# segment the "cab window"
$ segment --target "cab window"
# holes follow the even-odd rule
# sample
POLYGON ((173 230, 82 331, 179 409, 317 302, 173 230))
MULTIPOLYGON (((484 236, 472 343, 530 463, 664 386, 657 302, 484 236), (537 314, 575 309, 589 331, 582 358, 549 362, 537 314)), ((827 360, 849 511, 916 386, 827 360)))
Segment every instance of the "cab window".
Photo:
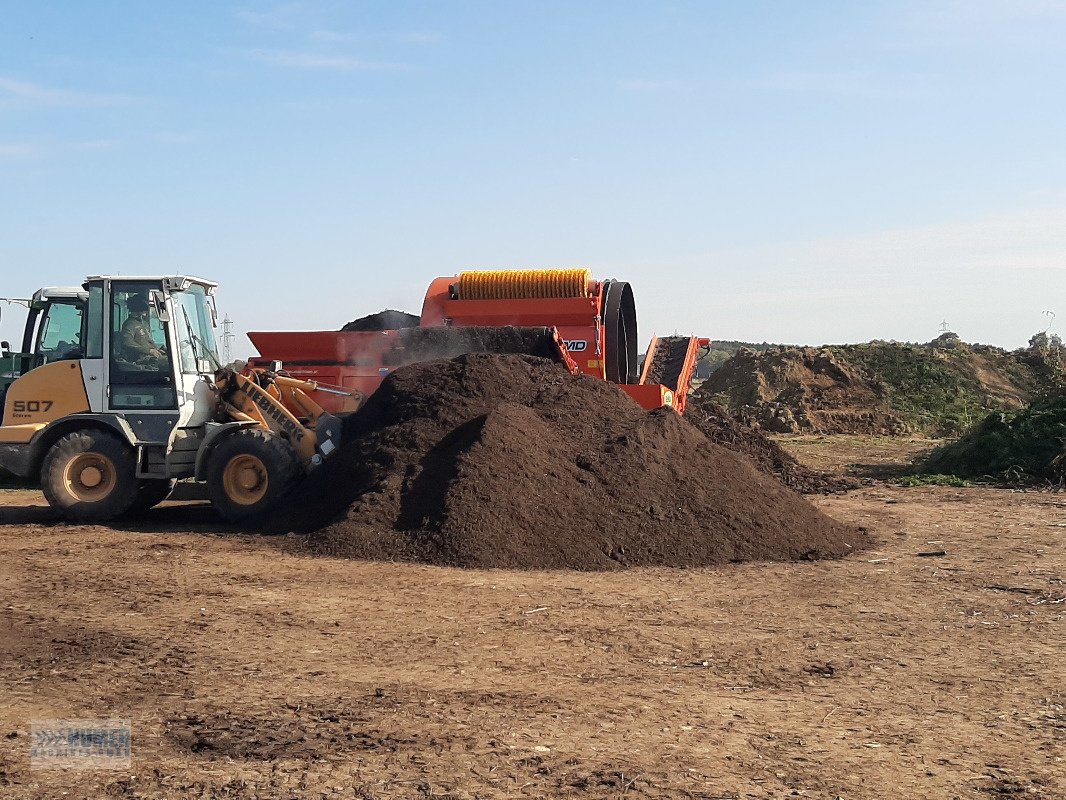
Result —
POLYGON ((93 283, 88 285, 87 320, 85 338, 85 357, 89 359, 99 359, 103 357, 104 305, 102 283, 93 283))
POLYGON ((210 302, 203 286, 194 284, 186 290, 175 294, 176 308, 176 329, 179 345, 181 369, 184 374, 195 374, 199 371, 197 361, 217 362, 218 358, 214 337, 213 324, 210 302))
POLYGON ((158 282, 130 282, 113 282, 112 289, 110 340, 110 363, 111 407, 118 409, 149 408, 176 408, 176 398, 165 332, 151 298, 151 290, 161 288, 158 282))
POLYGON ((70 301, 51 301, 46 309, 39 327, 37 345, 35 351, 39 363, 47 363, 60 360, 81 358, 83 354, 82 347, 83 323, 83 305, 74 299, 70 301))

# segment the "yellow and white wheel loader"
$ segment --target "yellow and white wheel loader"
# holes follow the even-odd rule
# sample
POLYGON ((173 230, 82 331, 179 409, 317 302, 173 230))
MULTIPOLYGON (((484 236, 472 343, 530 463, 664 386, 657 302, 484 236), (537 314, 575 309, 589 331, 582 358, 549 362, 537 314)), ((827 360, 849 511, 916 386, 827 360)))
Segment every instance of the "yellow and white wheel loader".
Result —
POLYGON ((281 365, 239 373, 218 363, 213 329, 216 319, 213 282, 190 276, 92 276, 78 289, 62 294, 70 302, 52 319, 49 305, 39 327, 56 326, 51 335, 64 347, 48 349, 51 340, 38 334, 33 352, 20 353, 23 373, 6 387, 0 429, 0 466, 23 478, 39 477, 47 502, 67 519, 101 521, 153 506, 166 498, 177 479, 190 478, 205 482, 212 503, 225 518, 235 521, 267 511, 302 476, 338 448, 341 430, 340 418, 326 413, 308 396, 316 390, 342 393, 344 410, 355 410, 360 396, 279 375, 281 365))

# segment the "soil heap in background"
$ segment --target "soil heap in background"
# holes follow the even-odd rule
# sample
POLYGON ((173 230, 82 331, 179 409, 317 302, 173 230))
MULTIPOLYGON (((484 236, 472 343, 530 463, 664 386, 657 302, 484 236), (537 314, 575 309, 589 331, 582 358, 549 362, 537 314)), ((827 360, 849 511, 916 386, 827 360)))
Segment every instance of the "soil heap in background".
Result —
POLYGON ((342 327, 340 332, 357 332, 391 330, 418 327, 420 323, 420 317, 406 312, 390 309, 385 310, 353 320, 342 327))
POLYGON ((1063 374, 1060 343, 1034 337, 1029 348, 1010 351, 986 345, 968 344, 950 331, 925 344, 876 341, 864 344, 819 347, 763 346, 759 352, 743 348, 711 374, 700 389, 749 424, 774 432, 796 432, 895 435, 914 433, 936 436, 956 436, 992 411, 1014 411, 1062 382, 1063 374))
POLYGON ((744 349, 727 361, 702 384, 697 394, 721 400, 745 422, 772 432, 785 433, 808 431, 828 433, 896 434, 905 432, 907 426, 890 409, 884 398, 884 387, 866 377, 827 348, 793 347, 779 347, 758 353, 744 349))
POLYGON ((832 520, 773 478, 757 471, 748 459, 712 443, 670 409, 645 412, 617 387, 588 376, 573 376, 548 360, 520 355, 468 354, 451 360, 414 364, 396 370, 346 424, 346 445, 303 483, 270 528, 307 533, 306 547, 319 554, 476 567, 608 569, 639 565, 695 566, 752 560, 788 560, 839 557, 862 545, 862 532, 832 520))
POLYGON ((853 478, 820 472, 804 466, 793 456, 761 431, 739 420, 724 407, 712 401, 708 395, 697 392, 688 398, 685 411, 685 419, 702 432, 711 442, 747 456, 760 471, 774 476, 796 491, 806 494, 823 494, 841 492, 860 487, 861 482, 853 478))

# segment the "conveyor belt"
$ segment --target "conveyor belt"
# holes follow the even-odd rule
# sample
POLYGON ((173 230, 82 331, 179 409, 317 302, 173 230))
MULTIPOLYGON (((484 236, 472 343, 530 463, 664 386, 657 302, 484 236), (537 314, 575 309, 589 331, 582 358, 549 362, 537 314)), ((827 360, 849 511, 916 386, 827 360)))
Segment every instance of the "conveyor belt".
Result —
POLYGON ((678 336, 657 338, 652 349, 652 362, 645 374, 645 383, 652 384, 662 384, 674 391, 678 391, 678 383, 685 366, 686 357, 691 341, 690 337, 678 336))

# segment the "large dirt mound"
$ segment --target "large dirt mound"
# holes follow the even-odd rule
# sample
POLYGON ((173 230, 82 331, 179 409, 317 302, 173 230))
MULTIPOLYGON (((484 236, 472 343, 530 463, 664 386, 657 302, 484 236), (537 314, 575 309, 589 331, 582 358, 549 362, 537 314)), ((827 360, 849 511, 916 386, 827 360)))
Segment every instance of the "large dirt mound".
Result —
POLYGON ((747 456, 760 471, 774 476, 791 488, 805 494, 824 494, 842 492, 859 487, 861 483, 857 479, 819 472, 803 466, 798 460, 760 430, 740 421, 724 407, 714 402, 705 394, 695 393, 689 397, 685 412, 685 419, 698 429, 712 442, 747 456))
POLYGON ((718 398, 747 422, 773 432, 799 432, 890 434, 903 432, 906 427, 899 417, 893 414, 884 399, 885 391, 883 386, 865 376, 827 348, 791 347, 783 346, 761 352, 742 350, 708 378, 698 390, 699 395, 718 398))
POLYGON ((695 566, 740 561, 838 557, 861 545, 861 532, 830 519, 775 479, 757 471, 746 458, 709 442, 702 434, 670 410, 645 412, 615 386, 587 376, 573 376, 547 360, 517 355, 470 354, 446 361, 415 364, 395 370, 346 426, 347 444, 303 484, 272 528, 309 533, 305 545, 314 552, 329 555, 482 567, 610 569, 633 565, 695 566))
POLYGON ((915 432, 938 436, 956 436, 990 411, 1016 410, 1057 384, 1061 373, 1036 346, 1011 352, 990 346, 967 344, 951 333, 947 333, 926 344, 883 342, 815 348, 779 346, 759 351, 741 350, 709 376, 700 390, 748 423, 776 432, 800 432, 893 435, 915 432))

